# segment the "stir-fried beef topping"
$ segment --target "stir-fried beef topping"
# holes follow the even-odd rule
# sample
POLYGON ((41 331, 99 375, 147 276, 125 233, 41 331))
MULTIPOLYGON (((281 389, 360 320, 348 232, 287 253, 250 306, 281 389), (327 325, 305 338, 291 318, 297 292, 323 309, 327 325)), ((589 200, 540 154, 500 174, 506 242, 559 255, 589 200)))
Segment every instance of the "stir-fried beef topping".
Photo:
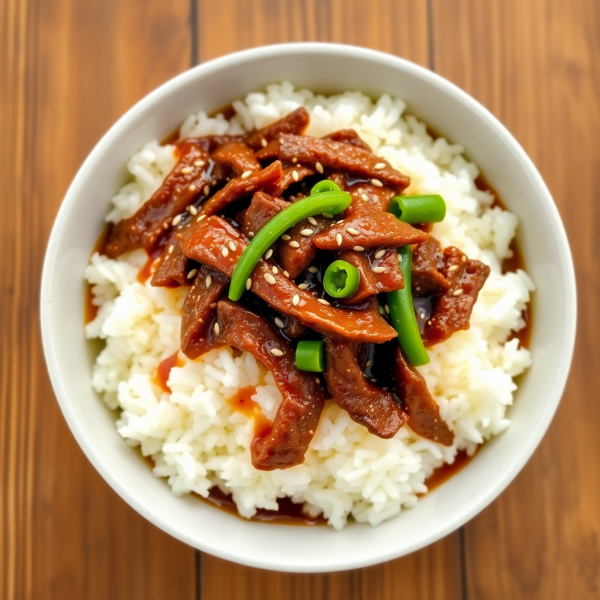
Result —
POLYGON ((230 301, 222 300, 217 305, 217 320, 213 327, 212 347, 227 345, 249 352, 270 370, 283 399, 277 413, 270 433, 263 437, 254 439, 251 448, 252 463, 255 468, 262 470, 284 469, 302 463, 307 449, 316 431, 324 404, 325 392, 314 375, 299 370, 295 365, 294 353, 291 347, 267 320, 230 301))
POLYGON ((286 468, 302 463, 328 394, 356 421, 381 438, 392 438, 406 422, 420 436, 450 446, 454 439, 420 373, 411 366, 395 340, 397 332, 389 323, 387 303, 378 294, 405 289, 396 248, 413 244, 412 291, 416 306, 427 306, 420 318, 423 342, 429 346, 445 340, 458 330, 467 329, 474 302, 489 273, 489 268, 453 247, 442 250, 440 243, 426 232, 401 221, 387 211, 391 199, 407 187, 410 179, 377 156, 353 129, 337 131, 322 139, 303 135, 309 123, 309 113, 301 107, 279 121, 245 136, 214 136, 185 140, 177 145, 178 163, 152 197, 132 216, 114 225, 104 251, 110 258, 141 247, 159 258, 151 282, 155 286, 192 286, 182 308, 181 350, 192 361, 215 347, 229 345, 252 354, 270 370, 284 399, 269 433, 258 434, 251 446, 252 465, 263 470, 286 468), (339 215, 313 215, 291 226, 265 252, 246 281, 246 291, 237 304, 225 299, 236 264, 249 244, 278 213, 309 195, 313 183, 327 177, 351 195, 351 205, 339 215), (322 386, 318 373, 301 372, 295 364, 294 345, 323 335, 327 354, 324 378, 328 392, 322 386), (345 295, 333 291, 323 276, 331 261, 345 261, 345 277, 354 277, 354 284, 335 283, 347 289, 345 295), (394 378, 384 388, 376 384, 375 378, 394 378), (376 372, 366 354, 381 361, 376 372), (382 345, 391 340, 390 352, 382 345))
POLYGON ((396 355, 396 361, 397 369, 395 375, 397 391, 401 399, 408 418, 408 425, 415 433, 429 440, 449 446, 453 443, 454 435, 440 415, 439 407, 431 395, 423 377, 416 369, 409 364, 401 349, 397 346, 396 355))
POLYGON ((325 376, 329 390, 336 402, 346 411, 353 420, 365 426, 373 434, 386 439, 394 436, 406 420, 406 415, 391 393, 376 386, 366 379, 357 361, 358 349, 357 345, 343 340, 326 337, 327 361, 325 376))
POLYGON ((410 184, 410 179, 391 167, 388 162, 369 151, 355 145, 337 141, 290 134, 281 134, 279 138, 279 159, 288 163, 295 158, 300 163, 318 169, 317 162, 324 168, 343 171, 351 175, 370 179, 374 186, 383 187, 384 183, 388 184, 400 192, 410 184))
POLYGON ((368 213, 364 212, 353 216, 335 224, 313 238, 313 242, 318 248, 326 250, 354 249, 359 252, 368 248, 395 247, 423 242, 427 239, 428 234, 404 222, 399 220, 390 213, 380 212, 368 213))
POLYGON ((449 247, 443 251, 444 265, 442 272, 449 284, 448 290, 435 301, 433 312, 427 322, 422 336, 426 346, 431 346, 444 341, 457 331, 468 329, 471 313, 479 292, 490 273, 490 268, 486 265, 479 261, 470 259, 456 247, 449 247))

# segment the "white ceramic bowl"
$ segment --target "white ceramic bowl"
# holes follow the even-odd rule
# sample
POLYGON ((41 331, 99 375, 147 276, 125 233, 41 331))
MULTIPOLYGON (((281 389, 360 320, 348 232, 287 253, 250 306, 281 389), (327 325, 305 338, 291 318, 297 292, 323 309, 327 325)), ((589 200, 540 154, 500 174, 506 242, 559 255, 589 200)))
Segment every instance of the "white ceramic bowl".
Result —
POLYGON ((517 142, 491 114, 463 91, 426 69, 392 56, 356 47, 325 44, 292 44, 258 48, 230 55, 196 67, 161 86, 128 111, 98 143, 77 174, 61 206, 51 236, 44 267, 41 298, 41 316, 44 348, 51 379, 62 411, 76 439, 96 469, 126 502, 161 529, 190 545, 220 557, 248 565, 277 570, 305 572, 341 570, 374 564, 410 553, 445 536, 476 515, 502 492, 525 464, 541 440, 555 412, 566 381, 573 350, 576 316, 574 270, 567 240, 556 206, 536 169, 517 142), (126 161, 145 141, 164 138, 189 114, 200 109, 211 111, 266 85, 283 80, 326 93, 357 89, 376 96, 385 92, 404 98, 413 113, 451 141, 461 143, 511 210, 520 217, 519 238, 530 274, 537 286, 532 341, 533 366, 522 380, 511 413, 512 427, 484 447, 475 460, 448 482, 419 501, 418 506, 377 527, 352 524, 340 533, 328 527, 289 527, 242 520, 196 500, 173 496, 165 481, 158 479, 117 434, 112 416, 91 388, 90 381, 92 359, 83 332, 83 272, 115 191, 124 182, 126 161))

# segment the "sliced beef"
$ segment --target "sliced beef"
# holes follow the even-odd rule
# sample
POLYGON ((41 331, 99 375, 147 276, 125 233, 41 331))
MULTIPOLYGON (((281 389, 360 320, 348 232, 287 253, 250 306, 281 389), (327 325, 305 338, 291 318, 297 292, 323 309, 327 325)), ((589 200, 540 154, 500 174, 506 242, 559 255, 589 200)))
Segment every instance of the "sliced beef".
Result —
POLYGON ((237 177, 248 171, 253 172, 260 171, 262 168, 252 149, 241 141, 235 141, 224 144, 219 147, 212 153, 211 158, 221 166, 230 168, 237 177))
POLYGON ((271 161, 277 159, 278 155, 279 144, 278 139, 273 139, 275 140, 270 141, 267 145, 256 151, 256 158, 260 161, 271 161))
POLYGON ((224 145, 235 142, 243 142, 243 136, 237 135, 210 135, 197 138, 189 138, 184 141, 193 143, 203 148, 206 152, 210 154, 214 152, 219 148, 224 145))
POLYGON ((259 150, 267 145, 281 134, 295 134, 299 135, 303 133, 307 127, 310 121, 310 117, 307 111, 304 107, 300 107, 281 119, 267 126, 249 134, 246 138, 246 143, 255 150, 259 150))
POLYGON ((283 168, 283 175, 277 184, 273 189, 272 193, 276 196, 280 196, 287 190, 290 185, 301 181, 315 173, 315 171, 308 167, 300 165, 283 168))
POLYGON ((450 285, 440 270, 444 268, 444 260, 440 242, 436 239, 430 236, 428 239, 417 246, 413 253, 412 270, 412 291, 414 296, 419 297, 425 297, 446 292, 450 285))
POLYGON ((363 149, 369 152, 373 152, 372 151, 369 145, 361 139, 357 132, 353 129, 345 129, 337 131, 325 136, 325 139, 329 139, 331 140, 345 143, 350 144, 363 149))
MULTIPOLYGON (((359 342, 382 343, 397 336, 395 330, 381 317, 375 302, 362 309, 342 309, 322 304, 310 293, 300 289, 277 268, 272 262, 261 259, 253 271, 250 290, 280 312, 294 317, 306 326, 325 335, 331 335, 359 342)), ((183 251, 187 257, 200 263, 210 266, 231 277, 235 266, 247 244, 242 235, 223 219, 214 216, 195 223, 194 227, 185 230, 178 238, 183 251)))
POLYGON ((440 415, 439 407, 431 395, 423 377, 416 369, 409 364, 400 347, 398 345, 396 360, 397 368, 395 374, 396 388, 408 417, 408 425, 417 434, 427 439, 450 447, 454 439, 454 435, 440 415))
POLYGON ((245 214, 241 230, 245 236, 251 238, 255 234, 278 213, 290 204, 279 198, 276 198, 263 192, 256 192, 253 197, 249 207, 245 214))
POLYGON ((354 215, 335 224, 313 238, 313 242, 316 247, 326 250, 339 250, 360 248, 365 249, 388 247, 392 246, 396 247, 423 242, 429 235, 400 220, 390 213, 382 212, 365 212, 354 215))
POLYGON ((212 348, 211 328, 217 302, 229 285, 229 278, 212 268, 205 265, 200 268, 182 308, 182 318, 180 338, 181 342, 181 350, 189 359, 194 360, 212 348))
POLYGON ((446 340, 456 331, 468 329, 470 325, 469 320, 479 292, 483 286, 490 272, 490 268, 479 261, 470 259, 456 247, 449 247, 443 251, 444 265, 442 273, 449 284, 448 290, 436 299, 432 313, 426 324, 422 337, 426 346, 431 346, 446 340))
POLYGON ((256 191, 262 190, 268 192, 278 183, 282 176, 282 167, 281 162, 276 161, 263 170, 256 172, 245 178, 237 177, 228 182, 225 186, 211 197, 202 207, 202 214, 208 216, 219 213, 228 205, 244 197, 251 195, 256 191))
POLYGON ((361 213, 370 213, 380 211, 387 212, 390 201, 397 193, 388 187, 378 187, 366 182, 357 182, 347 187, 347 191, 352 195, 352 205, 344 212, 343 216, 346 217, 361 213))
POLYGON ((282 330, 285 335, 290 338, 293 339, 301 337, 306 334, 307 334, 308 330, 298 319, 289 315, 285 315, 279 318, 284 322, 284 326, 282 330))
POLYGON ((105 248, 105 254, 110 258, 115 258, 134 249, 143 248, 150 252, 155 248, 158 241, 171 226, 172 218, 184 211, 189 204, 194 204, 203 192, 204 187, 211 179, 212 174, 208 170, 208 153, 192 140, 178 144, 179 160, 156 192, 138 210, 135 214, 116 223, 110 231, 105 248))
POLYGON ((326 337, 327 365, 324 373, 330 393, 339 406, 348 412, 349 416, 358 423, 365 426, 371 433, 385 439, 393 437, 406 421, 407 416, 391 393, 380 388, 369 382, 365 377, 357 361, 358 348, 356 344, 342 340, 326 337))
POLYGON ((172 231, 161 252, 158 263, 151 280, 151 285, 158 287, 174 287, 191 285, 193 280, 186 277, 191 270, 187 257, 183 254, 176 237, 176 231, 172 231))
POLYGON ((295 365, 295 355, 291 346, 276 330, 270 322, 235 303, 223 299, 217 305, 217 314, 218 332, 213 328, 212 347, 229 345, 250 353, 270 371, 283 398, 269 433, 263 437, 255 438, 251 445, 251 455, 253 466, 261 470, 284 469, 303 463, 305 454, 317 428, 324 403, 325 395, 324 390, 314 375, 299 370, 295 365))
POLYGON ((410 178, 393 169, 385 160, 360 147, 343 142, 290 134, 282 134, 279 138, 279 157, 282 162, 291 162, 294 157, 301 164, 316 168, 316 164, 320 163, 323 168, 343 171, 348 174, 373 180, 390 185, 398 191, 405 189, 410 184, 410 178))

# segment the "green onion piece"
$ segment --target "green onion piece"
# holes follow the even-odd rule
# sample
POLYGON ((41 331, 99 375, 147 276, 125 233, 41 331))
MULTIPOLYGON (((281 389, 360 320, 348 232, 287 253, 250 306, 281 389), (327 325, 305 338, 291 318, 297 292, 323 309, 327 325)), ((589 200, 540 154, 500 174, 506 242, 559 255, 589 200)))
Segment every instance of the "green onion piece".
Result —
POLYGON ((312 340, 310 341, 301 341, 297 344, 295 361, 298 369, 303 371, 320 372, 324 372, 324 349, 325 343, 321 340, 312 340))
POLYGON ((391 199, 388 210, 399 219, 410 224, 440 222, 444 219, 446 212, 446 206, 442 197, 438 195, 422 195, 418 196, 396 196, 391 199))
POLYGON ((398 249, 399 264, 404 280, 404 289, 388 292, 387 297, 392 324, 398 334, 398 340, 411 365, 420 366, 429 363, 429 357, 424 346, 417 323, 412 299, 411 284, 412 254, 412 246, 408 245, 398 249))
POLYGON ((324 275, 323 284, 325 291, 331 296, 335 298, 345 298, 351 295, 357 290, 360 280, 360 275, 356 267, 345 261, 341 260, 337 260, 330 264, 324 275))
POLYGON ((256 234, 239 259, 232 275, 229 291, 229 298, 233 301, 238 301, 244 293, 246 281, 263 255, 278 238, 288 229, 309 216, 319 215, 324 212, 333 215, 340 213, 351 204, 351 197, 349 193, 341 191, 335 183, 327 179, 316 184, 312 189, 310 196, 291 205, 276 215, 256 234))

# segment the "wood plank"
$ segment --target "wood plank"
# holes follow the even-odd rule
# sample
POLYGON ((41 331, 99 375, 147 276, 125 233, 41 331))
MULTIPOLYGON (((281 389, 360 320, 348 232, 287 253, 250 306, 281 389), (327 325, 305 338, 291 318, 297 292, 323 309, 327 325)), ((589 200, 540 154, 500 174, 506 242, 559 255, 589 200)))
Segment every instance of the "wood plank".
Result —
POLYGON ((436 70, 468 91, 494 112, 516 136, 537 165, 548 184, 565 222, 576 264, 580 314, 584 324, 579 330, 575 356, 568 388, 548 434, 523 472, 500 498, 466 527, 468 597, 480 600, 503 598, 536 600, 589 599, 600 597, 600 477, 600 438, 597 433, 600 408, 594 397, 600 384, 600 349, 597 343, 599 274, 597 267, 596 237, 600 221, 597 198, 600 181, 598 168, 600 117, 598 99, 600 92, 600 4, 589 0, 546 0, 522 1, 432 0, 436 70))
MULTIPOLYGON (((330 41, 361 45, 389 52, 425 65, 429 63, 426 2, 379 0, 368 2, 361 0, 308 0, 304 2, 269 0, 246 2, 239 0, 200 0, 198 13, 199 59, 203 61, 234 51, 266 44, 294 41, 330 41)), ((418 599, 455 599, 461 596, 460 540, 457 533, 428 548, 407 557, 383 565, 341 573, 316 575, 300 575, 277 573, 243 567, 202 554, 201 598, 205 600, 232 598, 239 600, 294 598, 316 600, 328 598, 363 598, 387 600, 398 597, 400 581, 403 596, 418 599)))
POLYGON ((105 484, 78 448, 61 415, 49 383, 42 354, 38 323, 39 283, 46 242, 58 206, 75 171, 98 138, 122 112, 159 83, 190 66, 191 49, 188 0, 165 3, 160 0, 93 0, 82 2, 75 0, 8 0, 0 4, 0 72, 2 93, 0 97, 0 180, 4 217, 0 222, 0 482, 0 595, 3 599, 44 598, 136 598, 195 597, 195 551, 165 535, 134 512, 105 484))

